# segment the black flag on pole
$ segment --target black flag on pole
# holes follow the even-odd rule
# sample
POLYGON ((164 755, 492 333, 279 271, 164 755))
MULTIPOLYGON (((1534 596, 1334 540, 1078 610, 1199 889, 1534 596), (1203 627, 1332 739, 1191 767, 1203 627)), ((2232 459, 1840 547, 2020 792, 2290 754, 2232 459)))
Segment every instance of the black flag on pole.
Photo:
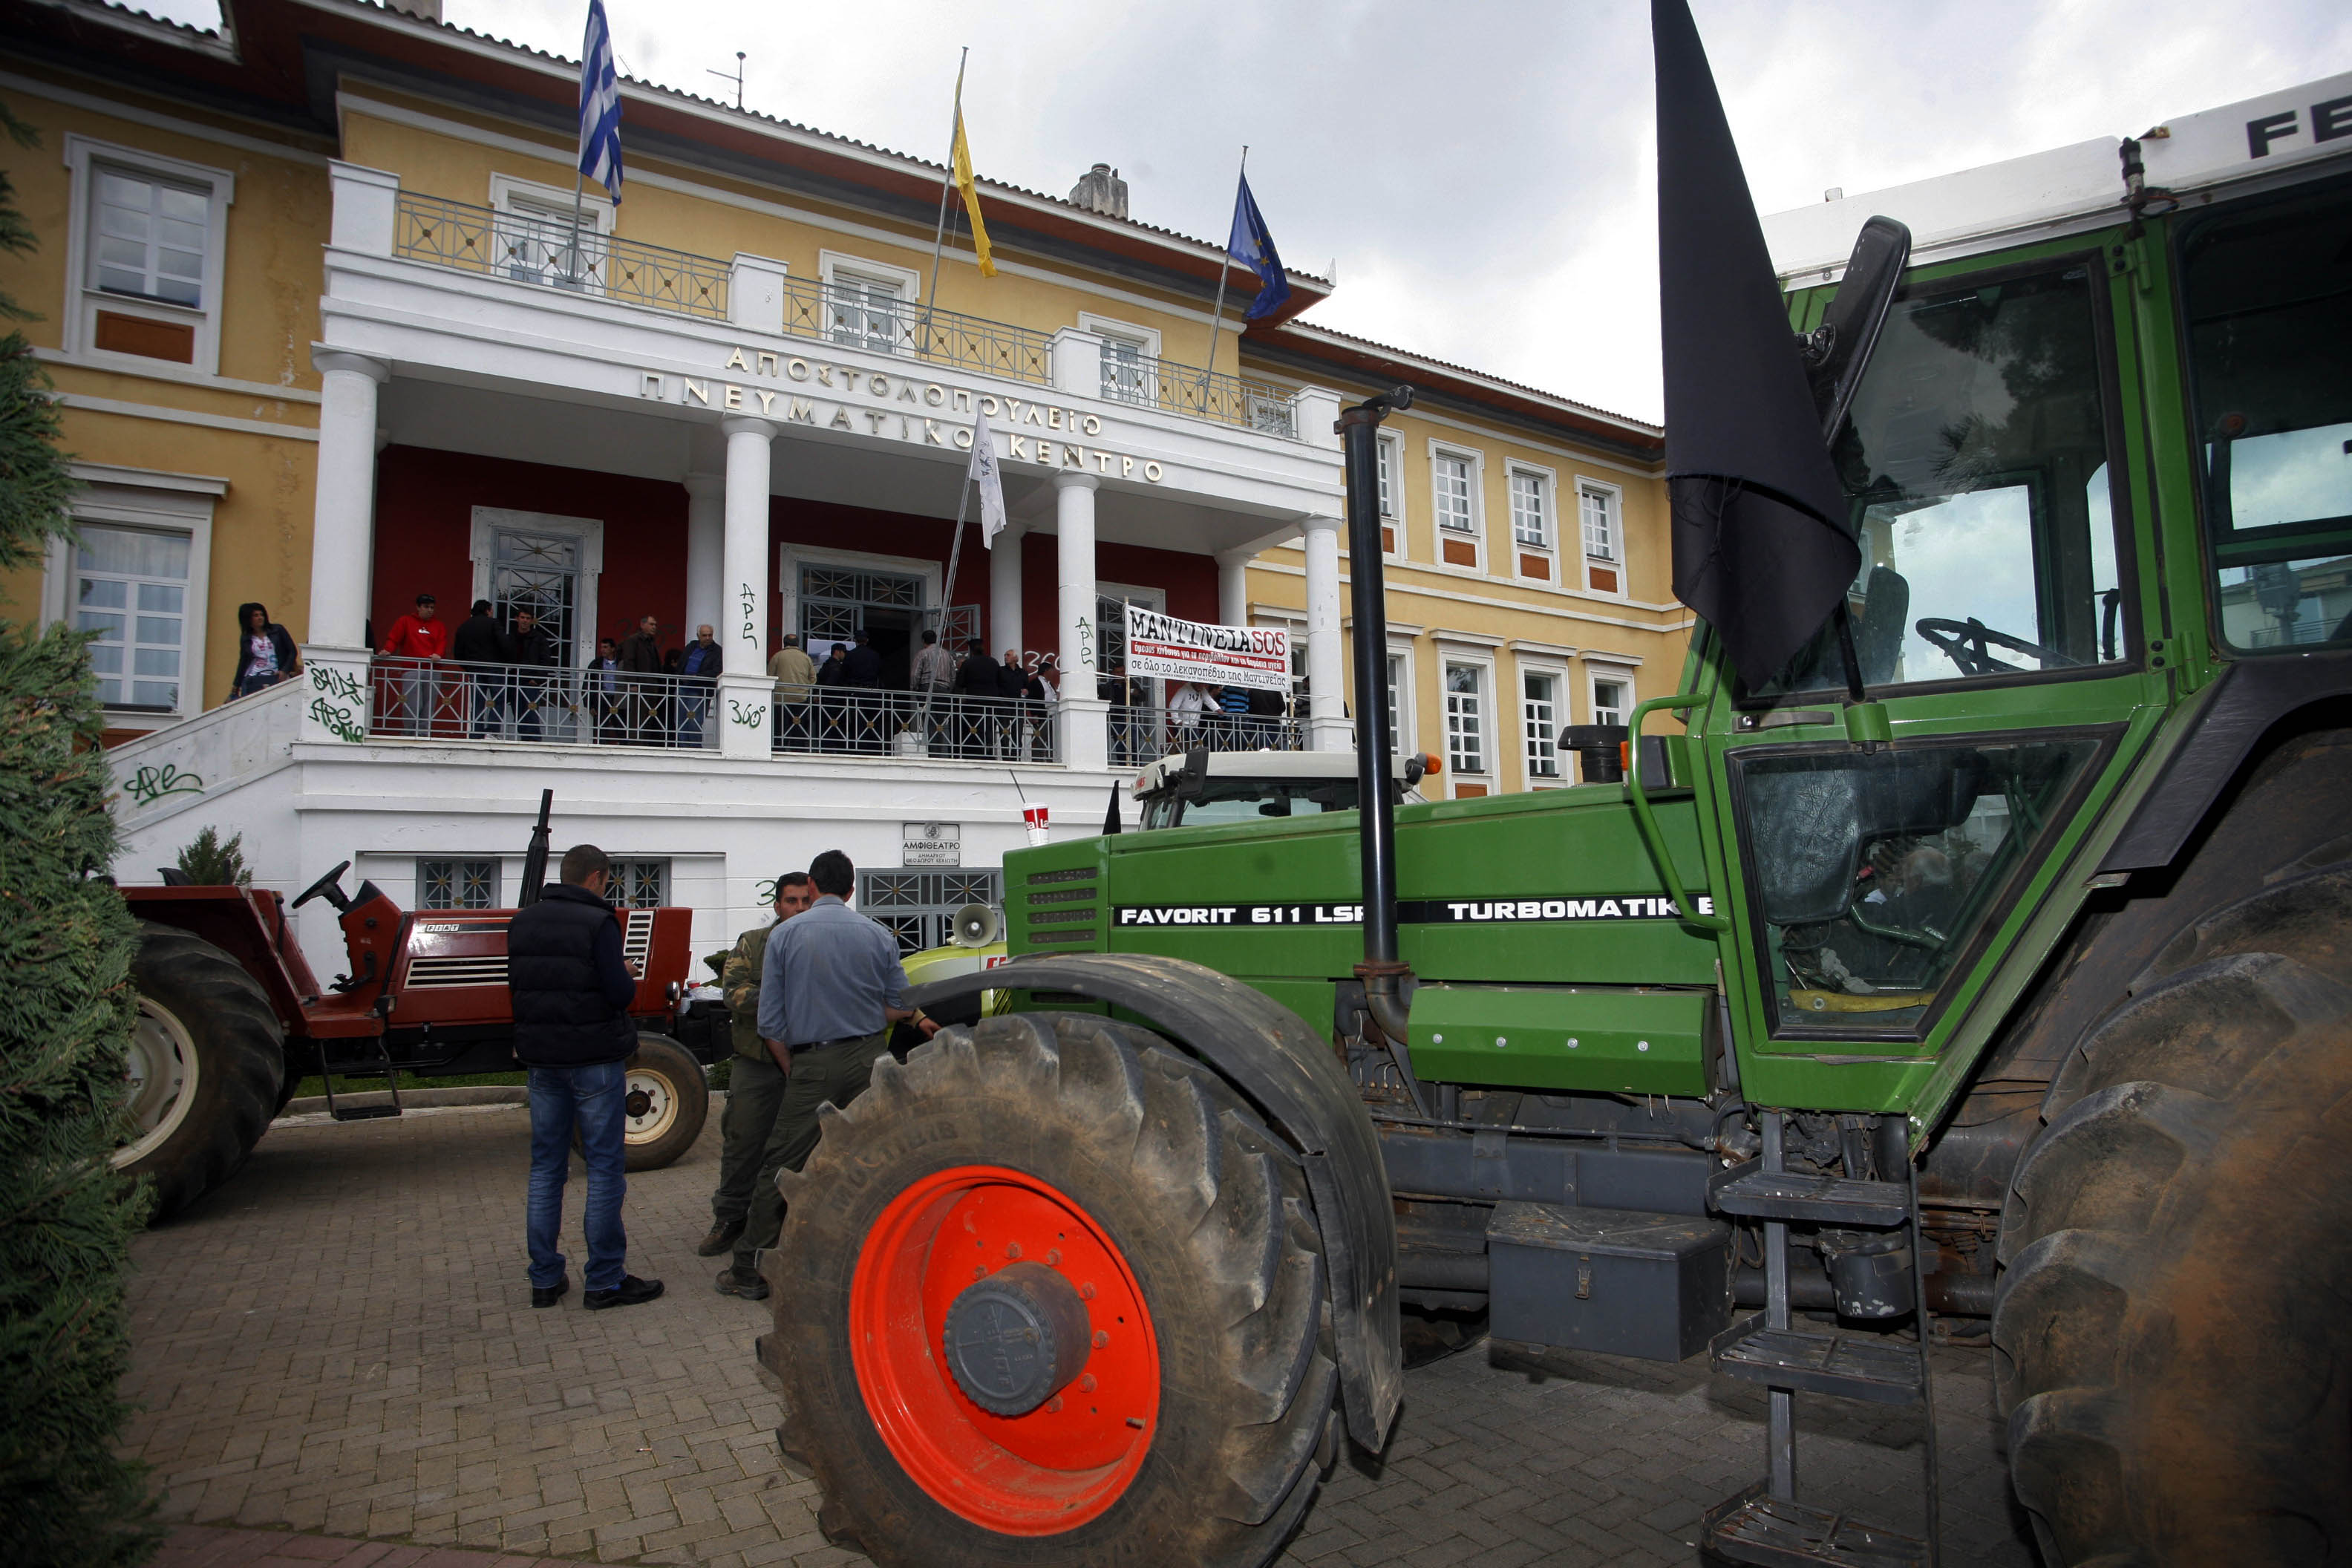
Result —
POLYGON ((1661 320, 1675 595, 1717 628, 1738 672, 1751 689, 1764 684, 1817 632, 1859 570, 1859 550, 1819 421, 1820 417, 1715 83, 1685 0, 1652 0, 1656 95, 1661 320))

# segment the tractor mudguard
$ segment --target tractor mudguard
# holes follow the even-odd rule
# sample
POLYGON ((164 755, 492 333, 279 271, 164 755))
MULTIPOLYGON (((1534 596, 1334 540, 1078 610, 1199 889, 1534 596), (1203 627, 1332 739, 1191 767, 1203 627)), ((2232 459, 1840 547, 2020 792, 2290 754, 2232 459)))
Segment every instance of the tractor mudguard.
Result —
POLYGON ((2153 869, 2170 865, 2229 790, 2245 763, 2272 727, 2299 709, 2352 695, 2352 652, 2315 652, 2295 658, 2242 660, 2226 666, 2192 721, 2194 730, 2179 744, 2098 868, 2102 874, 2153 869))
POLYGON ((1343 1404, 1350 1435, 1367 1451, 1380 1451, 1402 1398, 1402 1368, 1394 1212, 1380 1147, 1370 1116, 1329 1043, 1293 1012, 1236 980, 1185 960, 1141 954, 1039 954, 913 988, 913 1005, 925 1008, 1005 988, 1064 993, 1111 1004, 1132 1014, 1203 1060, 1255 1103, 1299 1157, 1316 1207, 1329 1276, 1343 1404))

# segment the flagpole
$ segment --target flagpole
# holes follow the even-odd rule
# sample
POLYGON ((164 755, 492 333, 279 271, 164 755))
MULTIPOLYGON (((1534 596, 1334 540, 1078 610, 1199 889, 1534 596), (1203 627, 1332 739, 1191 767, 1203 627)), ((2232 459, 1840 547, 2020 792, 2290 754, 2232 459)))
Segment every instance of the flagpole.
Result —
MULTIPOLYGON (((959 506, 951 542, 950 555, 941 596, 939 630, 943 641, 948 635, 945 620, 954 593, 961 544, 961 530, 964 525, 971 488, 969 468, 959 488, 959 506)), ((921 711, 924 718, 928 721, 934 691, 931 686, 926 685, 921 711)))
MULTIPOLYGON (((1227 278, 1231 262, 1230 228, 1227 245, 1221 248, 1218 284, 1212 317, 1207 358, 1202 381, 1202 416, 1208 415, 1208 390, 1211 376, 1213 373, 1213 359, 1222 321, 1222 307, 1227 286, 1227 278)), ((1245 175, 1248 145, 1243 146, 1237 181, 1245 175)))
POLYGON ((575 171, 575 205, 572 228, 572 237, 567 269, 567 279, 575 283, 579 283, 580 240, 584 202, 584 171, 575 171))
POLYGON ((929 326, 935 308, 950 196, 954 185, 954 147, 956 132, 961 121, 961 89, 970 47, 964 46, 961 54, 951 116, 950 145, 935 236, 934 260, 921 330, 927 345, 929 326))

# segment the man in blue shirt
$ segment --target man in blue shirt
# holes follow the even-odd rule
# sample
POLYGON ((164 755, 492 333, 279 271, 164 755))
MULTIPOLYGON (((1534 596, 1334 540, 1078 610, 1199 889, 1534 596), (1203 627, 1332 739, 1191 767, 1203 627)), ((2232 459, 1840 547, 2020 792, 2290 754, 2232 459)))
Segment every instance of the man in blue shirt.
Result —
POLYGON ((753 1187, 751 1205, 730 1266, 717 1279, 719 1292, 758 1301, 770 1292, 757 1270, 758 1253, 776 1243, 782 1205, 775 1183, 778 1171, 800 1171, 819 1141, 818 1110, 824 1103, 842 1108, 867 1087, 875 1062, 887 1052, 893 1023, 912 1018, 928 1037, 938 1026, 911 1009, 897 939, 883 927, 848 907, 855 889, 855 868, 846 854, 830 849, 814 858, 808 872, 818 896, 810 909, 772 930, 762 955, 758 1024, 763 1042, 788 1080, 753 1187))

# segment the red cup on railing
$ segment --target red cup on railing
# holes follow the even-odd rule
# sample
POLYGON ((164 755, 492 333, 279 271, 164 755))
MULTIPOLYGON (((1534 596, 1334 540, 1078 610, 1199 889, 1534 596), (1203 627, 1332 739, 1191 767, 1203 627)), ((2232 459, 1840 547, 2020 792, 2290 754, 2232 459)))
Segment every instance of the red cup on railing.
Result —
POLYGON ((1024 817, 1031 847, 1041 847, 1046 844, 1049 837, 1047 826, 1048 808, 1045 805, 1024 805, 1024 817))

